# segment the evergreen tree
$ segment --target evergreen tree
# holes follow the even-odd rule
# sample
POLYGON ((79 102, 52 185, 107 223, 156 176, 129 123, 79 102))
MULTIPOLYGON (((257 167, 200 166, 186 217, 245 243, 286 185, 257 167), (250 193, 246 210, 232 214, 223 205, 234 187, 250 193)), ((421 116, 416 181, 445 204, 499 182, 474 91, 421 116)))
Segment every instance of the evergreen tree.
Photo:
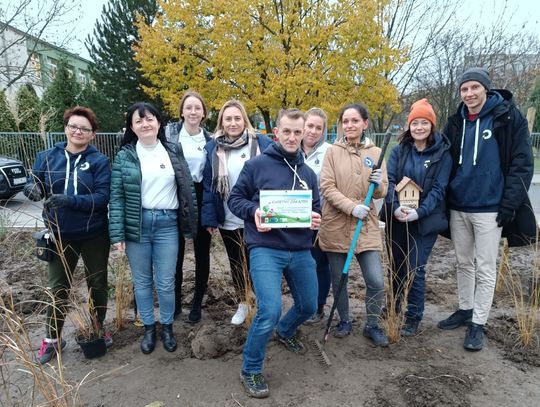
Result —
POLYGON ((118 131, 124 127, 125 123, 123 118, 123 114, 119 114, 118 108, 113 108, 113 102, 105 97, 102 92, 98 90, 94 84, 87 84, 81 93, 80 104, 93 110, 97 117, 98 121, 98 131, 105 132, 114 132, 118 131))
MULTIPOLYGON (((134 46, 138 45, 139 35, 135 22, 139 17, 147 24, 151 24, 158 10, 157 0, 111 0, 103 7, 102 20, 95 25, 93 39, 89 36, 86 41, 86 46, 94 63, 90 68, 90 73, 95 85, 93 100, 99 100, 99 105, 91 106, 100 112, 99 117, 102 131, 117 131, 123 122, 124 114, 128 107, 135 102, 149 100, 142 90, 142 85, 148 85, 148 81, 143 79, 140 70, 140 64, 134 60, 134 46), (96 107, 104 104, 104 109, 96 107), (101 117, 101 112, 108 112, 101 117)), ((160 103, 156 103, 160 109, 160 103)))
POLYGON ((536 80, 531 93, 529 100, 528 106, 536 108, 536 113, 533 128, 533 132, 540 132, 540 75, 536 80))
POLYGON ((0 131, 7 132, 17 131, 16 122, 10 109, 9 108, 6 97, 5 93, 2 89, 0 92, 0 112, 2 112, 0 115, 0 131))
POLYGON ((16 97, 16 101, 18 116, 18 131, 25 132, 39 132, 40 110, 40 100, 31 84, 24 84, 18 91, 16 97))
POLYGON ((57 70, 53 80, 44 93, 42 103, 42 109, 45 115, 51 115, 46 126, 46 131, 63 131, 63 115, 65 110, 78 104, 80 96, 81 90, 80 86, 70 71, 66 60, 60 60, 57 66, 57 70))

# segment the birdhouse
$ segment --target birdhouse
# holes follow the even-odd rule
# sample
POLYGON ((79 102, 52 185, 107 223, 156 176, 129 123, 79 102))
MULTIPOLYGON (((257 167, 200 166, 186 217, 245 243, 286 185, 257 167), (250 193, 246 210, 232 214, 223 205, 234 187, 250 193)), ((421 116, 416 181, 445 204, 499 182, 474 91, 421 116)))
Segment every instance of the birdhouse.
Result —
POLYGON ((403 177, 403 179, 396 185, 395 190, 398 194, 398 198, 401 205, 406 206, 417 209, 419 205, 419 201, 422 188, 415 183, 414 181, 407 177, 403 177))

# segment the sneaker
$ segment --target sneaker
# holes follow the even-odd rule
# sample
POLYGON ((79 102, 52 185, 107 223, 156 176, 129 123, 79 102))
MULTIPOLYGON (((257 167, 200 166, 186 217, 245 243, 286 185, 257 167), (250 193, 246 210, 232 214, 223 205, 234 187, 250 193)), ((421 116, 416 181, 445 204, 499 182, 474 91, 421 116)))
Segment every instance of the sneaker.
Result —
POLYGON ((108 331, 104 331, 103 336, 104 341, 107 348, 111 347, 113 343, 113 341, 112 334, 108 331))
POLYGON ((310 318, 304 322, 304 325, 312 325, 320 322, 325 316, 325 312, 323 310, 321 313, 317 312, 310 318))
POLYGON ((235 325, 239 325, 243 324, 247 316, 248 312, 248 308, 247 304, 241 303, 240 303, 236 312, 232 318, 231 320, 231 324, 235 325))
POLYGON ((243 385, 245 390, 249 396, 256 398, 264 398, 268 397, 269 393, 269 389, 262 374, 263 373, 253 374, 242 372, 240 374, 240 379, 243 385))
MULTIPOLYGON (((40 349, 38 353, 38 360, 39 364, 44 364, 50 362, 51 360, 58 351, 58 342, 50 343, 52 342, 47 342, 43 338, 40 349)), ((63 350, 66 345, 66 341, 63 339, 61 339, 61 349, 63 350)))
POLYGON ((348 335, 352 332, 352 322, 350 321, 345 321, 341 320, 336 326, 333 331, 333 336, 338 338, 342 338, 348 335))
POLYGON ((301 354, 305 352, 306 351, 305 347, 301 341, 295 336, 293 336, 289 338, 284 338, 279 335, 276 330, 276 338, 278 342, 284 345, 287 350, 294 353, 301 354))
POLYGON ((484 326, 479 324, 471 323, 467 329, 465 338, 464 343, 464 348, 470 351, 479 351, 483 348, 484 334, 484 326))
POLYGON ((406 318, 405 322, 400 331, 400 335, 407 337, 416 335, 418 333, 420 322, 421 321, 414 318, 412 318, 406 317, 406 318))
POLYGON ((363 333, 364 336, 372 340, 376 346, 387 347, 389 346, 389 342, 387 336, 383 332, 379 326, 366 325, 364 328, 363 333))
POLYGON ((467 310, 462 310, 458 309, 446 319, 441 321, 437 324, 438 328, 445 330, 450 330, 455 329, 461 326, 470 324, 472 317, 473 309, 467 310))

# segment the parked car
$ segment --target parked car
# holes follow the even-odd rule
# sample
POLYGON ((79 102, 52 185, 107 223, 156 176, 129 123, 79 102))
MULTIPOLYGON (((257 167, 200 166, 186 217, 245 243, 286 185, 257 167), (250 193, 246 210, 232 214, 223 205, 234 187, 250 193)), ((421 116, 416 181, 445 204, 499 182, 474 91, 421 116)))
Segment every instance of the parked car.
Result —
POLYGON ((28 174, 22 162, 18 160, 3 156, 0 156, 0 199, 8 199, 23 190, 24 186, 27 182, 28 174))

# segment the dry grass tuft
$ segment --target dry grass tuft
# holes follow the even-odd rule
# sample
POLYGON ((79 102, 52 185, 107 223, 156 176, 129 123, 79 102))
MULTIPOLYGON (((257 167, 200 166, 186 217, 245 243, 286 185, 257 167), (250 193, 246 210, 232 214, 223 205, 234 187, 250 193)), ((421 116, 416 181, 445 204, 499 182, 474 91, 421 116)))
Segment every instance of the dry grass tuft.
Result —
POLYGON ((516 341, 524 347, 533 345, 539 340, 538 335, 540 308, 540 246, 539 248, 538 238, 536 243, 530 246, 531 252, 532 262, 529 274, 525 275, 519 272, 514 268, 508 267, 506 273, 499 277, 510 296, 512 305, 515 312, 519 337, 516 341))
MULTIPOLYGON (((387 250, 383 252, 383 270, 387 270, 385 282, 386 286, 386 311, 381 323, 382 326, 386 332, 388 339, 390 343, 397 343, 401 338, 400 331, 403 325, 405 318, 405 314, 407 299, 414 275, 414 271, 409 269, 411 268, 409 256, 405 256, 406 267, 410 270, 405 281, 403 282, 401 295, 397 295, 394 291, 393 286, 398 278, 395 271, 398 266, 394 261, 390 245, 392 237, 390 234, 387 241, 387 250)), ((405 251, 410 252, 409 246, 405 251)))
POLYGON ((12 299, 7 302, 0 296, 0 388, 0 405, 16 405, 25 406, 32 405, 62 407, 80 405, 78 390, 79 386, 70 384, 64 377, 64 369, 62 363, 62 352, 57 353, 56 364, 39 365, 36 361, 29 334, 30 329, 28 320, 16 313, 15 309, 20 305, 14 303, 12 299), (22 388, 18 383, 25 382, 19 379, 21 374, 32 378, 29 388, 22 388))
POLYGON ((127 256, 122 255, 110 264, 109 268, 110 274, 114 279, 116 311, 115 318, 115 328, 118 330, 124 330, 128 313, 130 309, 133 297, 133 285, 127 256))

